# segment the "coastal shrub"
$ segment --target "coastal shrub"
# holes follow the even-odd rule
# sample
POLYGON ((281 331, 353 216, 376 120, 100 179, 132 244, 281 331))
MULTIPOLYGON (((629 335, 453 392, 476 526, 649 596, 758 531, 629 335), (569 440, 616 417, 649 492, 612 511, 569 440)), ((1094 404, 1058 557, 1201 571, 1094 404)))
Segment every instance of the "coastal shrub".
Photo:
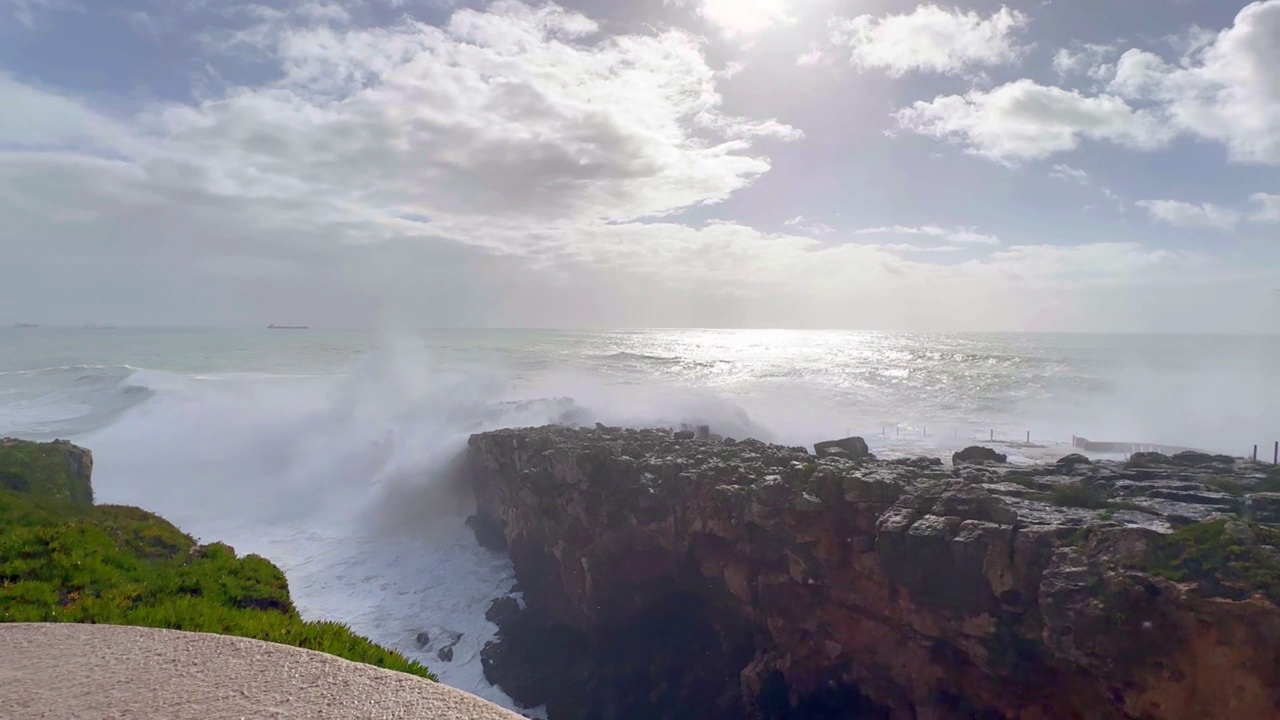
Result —
MULTIPOLYGON (((54 484, 55 493, 40 495, 46 485, 29 481, 9 483, 27 489, 0 488, 0 622, 76 622, 131 625, 234 635, 305 648, 434 680, 427 667, 374 643, 336 622, 305 622, 292 603, 284 573, 268 560, 254 555, 239 557, 231 547, 217 543, 202 546, 163 518, 137 508, 109 505, 84 507, 54 484)), ((8 453, 12 446, 0 446, 0 467, 19 468, 8 453)), ((22 468, 8 477, 31 477, 30 468, 22 468)))
POLYGON ((1202 590, 1216 596, 1243 599, 1259 592, 1275 604, 1280 604, 1280 531, 1263 525, 1218 519, 1214 521, 1189 525, 1152 542, 1144 561, 1146 570, 1156 575, 1180 582, 1196 581, 1202 590))
POLYGON ((1057 506, 1090 509, 1100 509, 1107 508, 1109 504, 1107 497, 1099 491, 1076 483, 1064 483, 1054 486, 1049 493, 1049 502, 1057 506))

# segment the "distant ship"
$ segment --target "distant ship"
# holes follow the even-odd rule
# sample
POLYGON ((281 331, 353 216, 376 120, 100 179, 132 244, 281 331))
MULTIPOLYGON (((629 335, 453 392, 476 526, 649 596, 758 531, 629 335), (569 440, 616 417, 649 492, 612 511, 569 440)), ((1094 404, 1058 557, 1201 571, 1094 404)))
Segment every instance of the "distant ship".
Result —
POLYGON ((273 324, 268 325, 268 329, 277 330, 305 330, 309 329, 309 326, 299 326, 279 325, 273 324))
POLYGON ((40 325, 29 323, 17 322, 13 327, 20 328, 36 328, 40 325))
POLYGON ((84 326, 84 329, 89 330, 113 330, 117 329, 113 326, 107 325, 88 324, 84 326))

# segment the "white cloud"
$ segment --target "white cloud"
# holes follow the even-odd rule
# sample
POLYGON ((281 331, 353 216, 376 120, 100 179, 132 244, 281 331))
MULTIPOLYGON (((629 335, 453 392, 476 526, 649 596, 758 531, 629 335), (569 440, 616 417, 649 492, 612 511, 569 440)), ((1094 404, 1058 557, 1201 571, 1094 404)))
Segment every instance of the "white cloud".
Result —
POLYGON ((1171 65, 1151 52, 1130 49, 1119 59, 1110 88, 1128 98, 1155 102, 1175 129, 1224 144, 1232 161, 1280 165, 1280 0, 1250 3, 1238 13, 1233 26, 1217 34, 1210 42, 1205 36, 1192 44, 1192 53, 1179 65, 1171 65))
POLYGON ((1270 223, 1280 223, 1280 194, 1256 193, 1249 198, 1255 205, 1257 209, 1251 212, 1250 219, 1255 222, 1270 223))
POLYGON ((1087 172, 1081 169, 1064 164, 1055 164, 1050 174, 1052 177, 1072 181, 1085 185, 1090 185, 1089 176, 1087 172))
POLYGON ((895 225, 859 229, 853 233, 857 235, 876 235, 880 234, 901 235, 921 235, 941 238, 953 243, 961 245, 997 245, 1001 242, 996 236, 963 228, 944 228, 936 225, 910 226, 895 225))
POLYGON ((1005 64, 1015 61, 1025 49, 1017 43, 1014 34, 1028 25, 1029 18, 1021 12, 1004 7, 985 18, 972 11, 948 10, 933 4, 925 4, 908 13, 877 17, 870 15, 835 19, 832 23, 832 43, 851 49, 851 63, 859 67, 883 69, 895 77, 914 71, 956 74, 975 67, 1005 64))
POLYGON ((1173 135, 1152 113, 1130 107, 1123 99, 1112 95, 1087 96, 1076 91, 1041 85, 1029 79, 1022 79, 987 90, 972 90, 964 95, 940 96, 931 101, 920 101, 894 114, 899 128, 960 144, 969 152, 1008 164, 1022 160, 1046 158, 1054 154, 1075 149, 1083 138, 1102 140, 1137 149, 1152 149, 1163 146, 1173 135))
POLYGON ((1197 204, 1173 200, 1142 200, 1134 204, 1147 210, 1152 219, 1166 224, 1183 227, 1209 227, 1223 229, 1231 229, 1240 219, 1240 214, 1236 211, 1209 203, 1197 204))
POLYGON ((1085 70, 1093 78, 1106 81, 1110 94, 1087 95, 1079 91, 1043 85, 1026 78, 993 88, 919 102, 896 113, 898 127, 960 144, 970 152, 1007 164, 1028 159, 1039 159, 1075 149, 1083 139, 1103 140, 1138 150, 1158 149, 1184 133, 1224 144, 1232 161, 1280 165, 1280 0, 1267 0, 1250 4, 1237 14, 1233 26, 1215 35, 1195 28, 1176 44, 1187 53, 1176 66, 1149 51, 1130 49, 1113 65, 1101 61, 1110 51, 1110 47, 1083 45, 1077 50, 1059 50, 1054 66, 1062 75, 1085 70))
POLYGON ((715 72, 708 66, 696 40, 681 32, 596 38, 597 25, 585 17, 550 5, 537 8, 502 0, 485 12, 458 10, 443 29, 406 20, 391 28, 345 29, 321 26, 287 29, 272 50, 285 76, 272 86, 242 89, 197 105, 170 107, 154 118, 187 163, 200 164, 209 183, 225 193, 299 197, 325 193, 337 208, 349 203, 378 208, 383 215, 408 214, 432 217, 438 229, 467 215, 535 217, 545 221, 622 220, 661 215, 693 205, 718 202, 768 170, 768 161, 749 151, 756 138, 795 139, 800 132, 782 123, 733 117, 721 112, 715 72))
POLYGON ((817 236, 827 235, 835 232, 835 229, 823 222, 800 215, 792 218, 784 222, 784 226, 797 228, 801 231, 817 236))
POLYGON ((1054 54, 1053 67, 1056 73, 1061 77, 1083 74, 1099 79, 1106 76, 1113 68, 1105 61, 1118 51, 1114 44, 1103 44, 1081 43, 1069 48, 1061 48, 1054 54))
POLYGON ((731 61, 720 71, 718 75, 726 79, 730 79, 741 73, 747 67, 743 62, 731 61))
POLYGON ((798 57, 796 63, 799 66, 812 66, 831 61, 830 57, 817 47, 811 47, 810 49, 798 57))
POLYGON ((721 31, 725 38, 750 37, 777 25, 793 24, 796 20, 789 12, 791 0, 664 0, 664 4, 680 6, 696 5, 698 14, 721 31))

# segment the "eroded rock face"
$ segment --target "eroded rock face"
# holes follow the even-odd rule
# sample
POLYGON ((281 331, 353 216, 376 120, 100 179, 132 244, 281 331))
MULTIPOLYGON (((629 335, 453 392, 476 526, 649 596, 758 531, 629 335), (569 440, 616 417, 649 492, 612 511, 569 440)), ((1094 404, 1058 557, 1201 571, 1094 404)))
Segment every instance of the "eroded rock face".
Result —
MULTIPOLYGON (((530 705, 548 701, 551 720, 848 718, 1169 719, 1216 717, 1275 720, 1280 702, 1280 613, 1270 599, 1251 590, 1185 573, 1154 568, 1155 558, 1168 558, 1170 532, 1190 521, 1270 512, 1272 498, 1257 492, 1280 480, 1259 466, 1198 458, 1145 458, 1134 464, 1071 461, 1040 467, 964 464, 948 468, 936 459, 878 461, 836 453, 818 458, 802 449, 645 430, 545 428, 495 431, 470 438, 470 460, 480 528, 501 529, 529 609, 505 618, 501 641, 486 650, 486 674, 530 705)), ((1228 524, 1222 530, 1261 556, 1276 549, 1228 524)))

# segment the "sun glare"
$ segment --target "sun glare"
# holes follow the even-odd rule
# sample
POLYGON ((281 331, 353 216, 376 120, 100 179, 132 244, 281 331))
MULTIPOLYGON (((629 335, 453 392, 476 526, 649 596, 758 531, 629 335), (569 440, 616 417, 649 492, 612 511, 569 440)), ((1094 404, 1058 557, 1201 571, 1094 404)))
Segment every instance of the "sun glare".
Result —
POLYGON ((796 20, 788 11, 791 4, 790 0, 703 0, 700 11, 704 18, 718 26, 729 36, 742 35, 753 35, 779 24, 792 24, 796 20))

